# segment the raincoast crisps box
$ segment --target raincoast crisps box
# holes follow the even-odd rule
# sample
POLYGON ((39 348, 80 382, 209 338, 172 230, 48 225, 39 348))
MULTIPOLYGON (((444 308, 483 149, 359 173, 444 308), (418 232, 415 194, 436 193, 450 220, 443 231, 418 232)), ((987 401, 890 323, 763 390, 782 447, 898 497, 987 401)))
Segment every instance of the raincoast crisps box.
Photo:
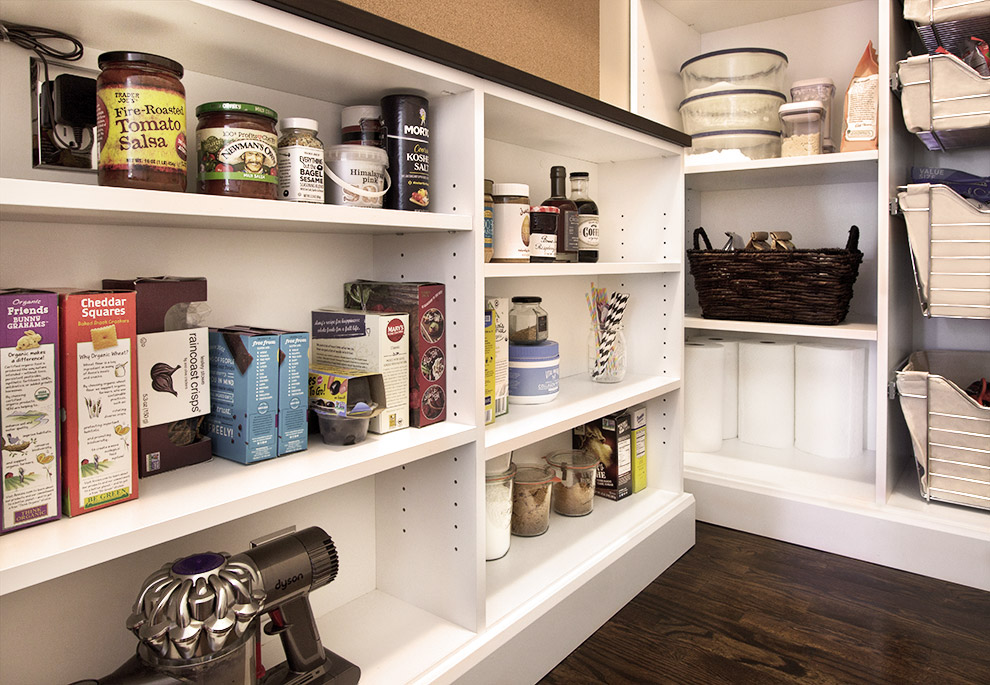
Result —
POLYGON ((383 412, 370 420, 369 431, 380 434, 409 427, 409 314, 368 312, 324 308, 312 312, 312 362, 315 367, 343 368, 382 374, 384 382, 386 399, 383 412))
POLYGON ((279 336, 275 334, 251 332, 236 328, 210 329, 209 333, 211 398, 212 412, 206 419, 207 432, 212 437, 214 454, 246 464, 277 457, 277 429, 279 336))
POLYGON ((61 476, 59 468, 58 337, 58 293, 15 289, 0 291, 0 431, 2 446, 3 487, 0 491, 1 512, 0 534, 59 518, 61 510, 61 476))
POLYGON ((445 287, 443 283, 423 282, 385 282, 361 280, 344 284, 344 306, 349 309, 357 309, 375 312, 405 312, 409 314, 410 386, 410 424, 417 428, 446 420, 446 406, 445 287))
POLYGON ((138 497, 138 452, 135 432, 138 413, 137 367, 135 356, 136 322, 136 292, 121 290, 60 292, 60 399, 63 410, 62 454, 64 510, 71 517, 138 497))

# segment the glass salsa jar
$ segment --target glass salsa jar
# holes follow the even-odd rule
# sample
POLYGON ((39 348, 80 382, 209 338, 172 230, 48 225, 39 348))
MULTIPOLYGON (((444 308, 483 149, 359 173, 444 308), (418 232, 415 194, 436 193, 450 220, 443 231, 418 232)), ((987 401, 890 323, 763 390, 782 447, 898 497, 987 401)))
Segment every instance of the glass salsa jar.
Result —
POLYGON ((210 102, 199 105, 195 110, 198 119, 197 134, 198 185, 199 193, 253 198, 276 199, 278 192, 277 150, 278 138, 276 127, 278 116, 274 110, 260 105, 234 102, 210 102))
POLYGON ((98 181, 99 185, 185 192, 187 166, 185 92, 181 82, 184 67, 176 61, 149 53, 117 51, 100 54, 98 61, 101 72, 97 80, 98 181))

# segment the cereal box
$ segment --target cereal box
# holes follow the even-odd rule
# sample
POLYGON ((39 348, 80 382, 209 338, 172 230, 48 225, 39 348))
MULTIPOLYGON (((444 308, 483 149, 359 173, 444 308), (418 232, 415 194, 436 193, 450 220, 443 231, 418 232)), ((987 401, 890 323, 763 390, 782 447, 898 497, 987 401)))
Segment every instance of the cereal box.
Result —
POLYGON ((136 324, 136 292, 122 290, 60 292, 60 400, 63 410, 62 454, 64 511, 71 517, 138 497, 138 452, 135 432, 138 415, 137 363, 135 358, 136 324))
POLYGON ((385 282, 361 280, 344 284, 344 306, 349 309, 357 309, 375 312, 405 312, 409 314, 410 339, 410 424, 415 427, 423 427, 446 419, 446 341, 445 287, 443 283, 425 282, 385 282))
POLYGON ((496 336, 495 329, 494 312, 490 309, 486 309, 484 313, 484 413, 486 425, 494 422, 495 418, 494 400, 495 396, 495 379, 496 345, 495 340, 496 336))
POLYGON ((495 417, 501 416, 508 413, 508 405, 509 385, 508 378, 509 358, 508 320, 509 298, 504 296, 486 296, 486 309, 491 309, 493 313, 493 322, 495 330, 495 347, 494 378, 495 388, 493 404, 495 417))
POLYGON ((632 470, 631 477, 633 494, 642 490, 647 486, 647 456, 646 433, 646 406, 641 406, 631 410, 632 430, 632 470))
POLYGON ((139 408, 137 438, 139 455, 138 472, 142 478, 210 460, 212 456, 211 439, 204 434, 203 421, 210 412, 208 330, 204 325, 203 304, 207 298, 207 281, 201 277, 148 277, 129 279, 103 279, 103 287, 110 289, 132 289, 136 291, 137 321, 137 353, 139 408))
POLYGON ((629 412, 621 411, 574 428, 572 432, 572 448, 583 449, 599 458, 597 472, 595 494, 613 500, 618 500, 631 495, 631 456, 632 452, 631 437, 631 418, 629 412))
POLYGON ((58 351, 58 295, 53 292, 11 289, 0 291, 0 431, 2 447, 3 488, 0 492, 2 511, 0 518, 0 534, 59 518, 61 510, 61 480, 59 452, 58 351))
POLYGON ((310 336, 307 332, 291 331, 244 326, 235 326, 240 330, 278 336, 278 398, 276 419, 277 441, 276 455, 281 456, 308 449, 308 379, 310 336))
POLYGON ((385 396, 384 411, 370 420, 369 430, 374 433, 385 433, 409 427, 409 315, 405 313, 384 313, 324 308, 312 312, 312 361, 314 366, 351 369, 381 374, 384 380, 385 396))
POLYGON ((279 335, 252 332, 234 328, 210 329, 209 335, 211 398, 213 411, 206 419, 207 432, 211 436, 215 455, 246 464, 277 457, 277 427, 279 335))

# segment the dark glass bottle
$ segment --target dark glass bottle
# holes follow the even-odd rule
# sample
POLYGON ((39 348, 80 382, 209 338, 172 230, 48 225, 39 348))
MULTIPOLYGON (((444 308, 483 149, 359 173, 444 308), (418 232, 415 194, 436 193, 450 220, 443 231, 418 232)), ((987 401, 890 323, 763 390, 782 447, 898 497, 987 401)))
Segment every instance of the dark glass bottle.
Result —
POLYGON ((599 258, 599 210, 597 205, 588 195, 589 176, 587 172, 574 172, 570 174, 571 186, 571 198, 577 207, 578 219, 578 262, 597 262, 599 258))
POLYGON ((560 208, 560 215, 557 222, 557 251, 556 262, 576 262, 578 258, 578 217, 576 204, 566 197, 566 169, 562 166, 553 166, 550 171, 551 185, 551 196, 541 204, 545 206, 554 206, 560 208))

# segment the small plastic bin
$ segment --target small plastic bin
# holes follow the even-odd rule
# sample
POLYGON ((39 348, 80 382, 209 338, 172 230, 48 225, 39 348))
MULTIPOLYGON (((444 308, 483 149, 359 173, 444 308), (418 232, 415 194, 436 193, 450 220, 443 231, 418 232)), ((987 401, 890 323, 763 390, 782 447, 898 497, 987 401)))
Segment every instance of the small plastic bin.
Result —
POLYGON ((810 101, 794 102, 781 105, 779 109, 779 116, 782 126, 781 157, 788 157, 814 155, 821 154, 824 149, 824 119, 825 111, 824 104, 816 99, 810 101))

